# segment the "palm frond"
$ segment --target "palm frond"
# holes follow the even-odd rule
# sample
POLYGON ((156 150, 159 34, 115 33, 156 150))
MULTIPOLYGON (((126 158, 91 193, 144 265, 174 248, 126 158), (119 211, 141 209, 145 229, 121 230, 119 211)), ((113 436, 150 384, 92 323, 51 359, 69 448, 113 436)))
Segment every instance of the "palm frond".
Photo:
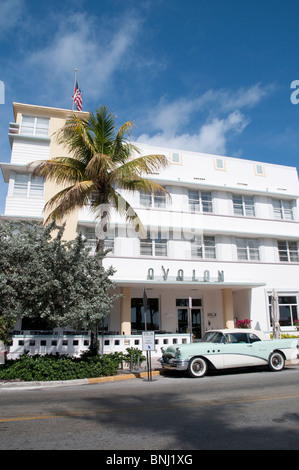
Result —
POLYGON ((128 121, 121 126, 116 136, 114 141, 113 158, 116 162, 125 163, 129 159, 132 154, 133 150, 133 145, 129 142, 128 138, 130 135, 131 130, 134 125, 133 121, 128 121))
POLYGON ((104 154, 111 154, 111 147, 114 141, 115 137, 116 118, 105 106, 101 106, 97 111, 95 115, 93 114, 90 115, 89 130, 93 135, 93 138, 96 149, 96 152, 104 154))
POLYGON ((115 169, 115 164, 111 157, 108 155, 100 153, 95 153, 86 167, 86 174, 90 179, 95 180, 103 178, 103 176, 108 174, 115 169))
POLYGON ((121 216, 125 217, 126 221, 130 222, 135 228, 136 233, 142 234, 142 238, 144 238, 146 231, 140 218, 135 210, 118 191, 114 191, 111 195, 111 199, 113 199, 113 203, 111 200, 113 206, 121 216))
POLYGON ((62 184, 69 183, 82 180, 85 174, 85 165, 81 162, 73 158, 69 157, 56 157, 49 160, 44 160, 32 162, 28 164, 28 168, 33 169, 33 176, 41 176, 58 184, 62 184))
POLYGON ((96 189, 95 184, 91 181, 82 181, 63 189, 57 193, 46 203, 45 208, 46 211, 51 211, 48 216, 45 222, 46 223, 53 220, 59 220, 68 215, 74 210, 81 207, 88 206, 90 202, 92 195, 96 189))
POLYGON ((170 201, 171 196, 165 188, 158 183, 152 180, 143 178, 123 178, 120 180, 118 180, 118 187, 131 192, 137 191, 155 195, 162 194, 166 195, 170 201))
POLYGON ((67 149, 74 158, 87 164, 95 150, 93 137, 90 132, 89 127, 89 122, 75 115, 71 115, 67 120, 65 124, 56 134, 58 144, 62 145, 67 148, 67 149))
POLYGON ((112 178, 116 180, 128 179, 141 178, 144 174, 148 175, 153 173, 162 167, 166 167, 168 164, 167 158, 163 155, 149 155, 143 156, 128 161, 115 169, 112 178))

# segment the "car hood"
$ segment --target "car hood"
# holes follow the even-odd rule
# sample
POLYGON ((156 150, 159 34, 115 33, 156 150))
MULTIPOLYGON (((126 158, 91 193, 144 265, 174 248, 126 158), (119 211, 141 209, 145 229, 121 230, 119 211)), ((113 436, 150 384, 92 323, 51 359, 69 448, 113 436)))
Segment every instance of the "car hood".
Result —
POLYGON ((164 353, 171 353, 175 354, 178 348, 181 352, 182 351, 194 350, 195 346, 197 348, 201 348, 199 347, 209 345, 215 346, 220 343, 213 343, 201 341, 197 342, 184 344, 171 345, 167 347, 163 347, 162 349, 164 353))

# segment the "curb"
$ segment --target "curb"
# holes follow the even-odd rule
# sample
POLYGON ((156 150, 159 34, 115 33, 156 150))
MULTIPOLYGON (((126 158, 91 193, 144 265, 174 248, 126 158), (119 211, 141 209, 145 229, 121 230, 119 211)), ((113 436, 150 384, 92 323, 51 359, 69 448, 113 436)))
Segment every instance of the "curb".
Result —
MULTIPOLYGON (((109 382, 138 378, 147 378, 148 376, 148 372, 137 372, 135 373, 131 373, 118 375, 114 376, 104 377, 95 378, 87 379, 89 384, 92 384, 104 382, 109 382)), ((156 370, 150 372, 152 376, 156 376, 161 375, 162 371, 156 370)))
MULTIPOLYGON (((26 389, 52 387, 67 386, 86 385, 90 385, 100 383, 110 382, 133 379, 138 378, 148 378, 148 371, 145 372, 140 372, 123 374, 112 376, 93 378, 80 379, 60 381, 46 381, 24 382, 8 382, 0 383, 0 389, 20 389, 24 390, 26 389)), ((158 376, 164 373, 162 370, 154 370, 150 372, 152 376, 158 376)))
MULTIPOLYGON (((125 380, 129 380, 139 378, 148 378, 148 371, 145 372, 141 372, 121 374, 112 376, 93 378, 80 379, 61 381, 56 381, 22 382, 8 382, 0 383, 0 389, 21 389, 23 390, 37 388, 43 388, 48 387, 48 388, 64 386, 89 385, 108 382, 115 382, 125 380)), ((165 374, 163 369, 159 370, 151 370, 151 376, 157 376, 165 374)), ((286 361, 286 366, 299 365, 299 360, 295 360, 293 361, 286 361)))

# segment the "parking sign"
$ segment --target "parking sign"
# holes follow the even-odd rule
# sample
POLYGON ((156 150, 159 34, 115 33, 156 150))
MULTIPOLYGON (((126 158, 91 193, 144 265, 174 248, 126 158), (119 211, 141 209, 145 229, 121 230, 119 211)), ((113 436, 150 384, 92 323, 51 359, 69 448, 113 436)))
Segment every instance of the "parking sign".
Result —
POLYGON ((155 349, 155 332, 153 331, 146 331, 142 332, 142 350, 145 351, 154 351, 155 349))

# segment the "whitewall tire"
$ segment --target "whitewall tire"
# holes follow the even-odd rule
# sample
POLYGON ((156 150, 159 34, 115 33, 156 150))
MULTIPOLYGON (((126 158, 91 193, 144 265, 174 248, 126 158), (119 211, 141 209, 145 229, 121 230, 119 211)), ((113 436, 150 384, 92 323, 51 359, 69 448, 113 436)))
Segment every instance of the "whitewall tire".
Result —
POLYGON ((207 363, 205 359, 201 357, 195 357, 190 360, 188 367, 188 375, 194 378, 199 378, 204 377, 207 372, 208 368, 208 367, 207 363))
POLYGON ((284 369, 285 365, 285 359, 283 355, 283 354, 278 351, 274 351, 270 356, 269 358, 269 362, 268 364, 271 371, 280 371, 284 369))

